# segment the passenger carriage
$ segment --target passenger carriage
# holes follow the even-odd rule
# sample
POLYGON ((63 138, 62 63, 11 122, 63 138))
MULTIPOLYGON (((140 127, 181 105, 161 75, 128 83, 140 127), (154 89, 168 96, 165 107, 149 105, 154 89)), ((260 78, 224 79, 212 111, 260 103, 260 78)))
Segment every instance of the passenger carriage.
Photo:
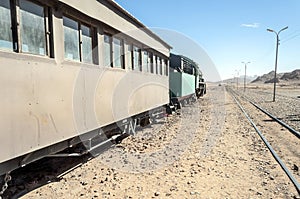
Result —
POLYGON ((125 131, 133 133, 136 124, 143 124, 150 116, 150 110, 155 110, 169 103, 169 61, 170 46, 147 28, 135 18, 113 1, 107 0, 1 0, 0 5, 0 102, 1 110, 0 129, 0 175, 31 162, 82 142, 86 143, 87 150, 91 150, 99 145, 93 145, 93 139, 103 135, 104 130, 119 127, 125 131))

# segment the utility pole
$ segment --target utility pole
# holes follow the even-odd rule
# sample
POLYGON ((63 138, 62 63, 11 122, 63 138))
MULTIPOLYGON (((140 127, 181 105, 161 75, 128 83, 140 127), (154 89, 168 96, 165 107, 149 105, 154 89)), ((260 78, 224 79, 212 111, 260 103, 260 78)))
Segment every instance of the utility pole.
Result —
POLYGON ((251 63, 252 62, 241 62, 245 64, 245 70, 244 83, 244 93, 246 90, 246 74, 247 64, 251 63))
POLYGON ((239 71, 241 70, 235 70, 237 74, 237 89, 238 91, 239 83, 239 71))
POLYGON ((271 29, 267 29, 267 31, 272 32, 274 32, 276 35, 276 51, 275 64, 275 68, 274 83, 273 98, 273 102, 275 102, 276 89, 276 85, 277 77, 276 78, 277 72, 277 66, 278 52, 279 40, 280 42, 279 37, 280 32, 282 32, 284 30, 288 29, 288 26, 284 27, 286 28, 282 28, 279 32, 278 30, 278 33, 275 31, 271 29))

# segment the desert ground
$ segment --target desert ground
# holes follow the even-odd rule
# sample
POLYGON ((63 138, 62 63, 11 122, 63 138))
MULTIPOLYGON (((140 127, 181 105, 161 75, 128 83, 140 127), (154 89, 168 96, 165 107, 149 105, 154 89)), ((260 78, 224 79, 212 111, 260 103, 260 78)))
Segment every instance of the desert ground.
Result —
MULTIPOLYGON (((139 130, 136 136, 128 137, 120 143, 99 154, 91 154, 92 158, 84 162, 74 169, 61 176, 56 180, 49 180, 41 185, 36 181, 31 181, 28 185, 13 187, 7 192, 16 193, 13 197, 20 197, 24 199, 35 198, 181 198, 300 198, 299 194, 263 143, 256 132, 237 106, 232 97, 226 90, 224 85, 209 84, 206 95, 193 104, 185 106, 179 113, 168 116, 156 123, 139 130)), ((272 104, 272 86, 263 84, 248 84, 245 92, 247 96, 251 96, 259 103, 282 118, 289 119, 286 115, 293 115, 293 124, 299 131, 300 104, 300 85, 295 83, 278 87, 278 94, 277 101, 272 104), (260 91, 264 91, 263 95, 260 91)), ((289 159, 287 164, 299 167, 300 159, 299 144, 295 143, 297 148, 295 149, 296 157, 289 159)), ((287 136, 285 139, 287 143, 297 140, 294 136, 287 136)), ((244 91, 242 85, 238 88, 234 85, 228 85, 240 92, 244 91)), ((295 169, 294 173, 299 182, 300 178, 299 170, 295 169)), ((249 109, 253 114, 258 111, 248 105, 249 109)), ((274 130, 283 128, 272 123, 274 130)), ((73 160, 65 158, 62 162, 67 163, 73 160)), ((285 150, 277 147, 276 150, 285 150)))

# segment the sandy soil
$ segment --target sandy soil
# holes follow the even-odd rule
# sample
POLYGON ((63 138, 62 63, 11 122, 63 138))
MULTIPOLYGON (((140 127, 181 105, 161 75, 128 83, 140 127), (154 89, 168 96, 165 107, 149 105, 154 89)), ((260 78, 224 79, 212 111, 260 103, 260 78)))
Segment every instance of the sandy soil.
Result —
POLYGON ((236 105, 231 97, 222 86, 209 85, 207 95, 191 106, 184 107, 180 115, 174 115, 165 119, 164 123, 155 124, 140 131, 136 137, 129 137, 122 143, 112 148, 89 161, 62 177, 60 181, 47 184, 26 194, 21 198, 162 198, 299 198, 298 194, 274 159, 236 105))

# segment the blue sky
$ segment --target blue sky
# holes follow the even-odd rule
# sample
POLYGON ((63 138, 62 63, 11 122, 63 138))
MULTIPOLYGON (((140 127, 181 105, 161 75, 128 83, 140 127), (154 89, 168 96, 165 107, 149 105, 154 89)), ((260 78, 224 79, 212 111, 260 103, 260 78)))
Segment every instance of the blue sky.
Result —
MULTIPOLYGON (((239 71, 240 75, 244 74, 244 66, 241 61, 251 62, 247 68, 247 75, 261 75, 269 72, 274 69, 275 58, 276 36, 274 33, 266 31, 267 27, 277 31, 286 26, 290 26, 288 29, 280 33, 281 44, 279 47, 278 72, 286 72, 291 71, 300 67, 300 0, 205 0, 188 0, 184 1, 166 0, 153 0, 149 1, 141 0, 115 0, 119 4, 149 28, 158 28, 176 32, 190 39, 206 52, 214 64, 222 79, 231 78, 239 71)), ((206 69, 214 66, 204 63, 200 63, 204 73, 206 69)), ((214 76, 208 76, 207 80, 214 80, 214 76)), ((176 53, 176 44, 169 42, 173 46, 176 53)), ((168 41, 168 38, 161 36, 168 41)))

